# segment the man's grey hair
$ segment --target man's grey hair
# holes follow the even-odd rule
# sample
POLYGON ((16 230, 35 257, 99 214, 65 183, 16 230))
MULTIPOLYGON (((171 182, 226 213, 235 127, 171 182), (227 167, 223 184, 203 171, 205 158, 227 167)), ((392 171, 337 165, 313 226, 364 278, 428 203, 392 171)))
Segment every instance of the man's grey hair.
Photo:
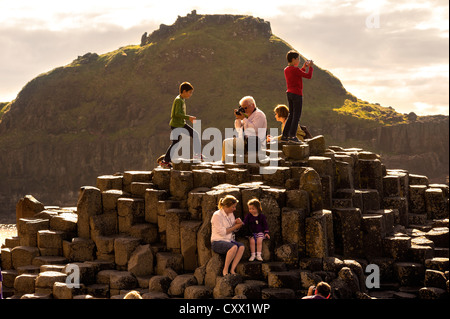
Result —
POLYGON ((253 97, 251 96, 246 96, 244 97, 240 100, 239 105, 245 106, 249 106, 254 105, 252 106, 256 107, 256 103, 253 97))

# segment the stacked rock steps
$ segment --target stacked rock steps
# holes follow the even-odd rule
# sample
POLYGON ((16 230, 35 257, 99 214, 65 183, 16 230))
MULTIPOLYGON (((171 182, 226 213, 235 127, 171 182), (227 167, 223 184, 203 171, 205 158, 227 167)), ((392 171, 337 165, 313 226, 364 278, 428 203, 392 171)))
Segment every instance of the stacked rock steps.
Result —
POLYGON ((279 144, 279 149, 267 152, 278 157, 270 164, 248 163, 248 158, 234 158, 235 163, 183 161, 174 165, 173 169, 156 168, 151 171, 134 171, 98 176, 95 186, 81 186, 76 207, 46 207, 29 194, 19 201, 16 209, 18 236, 6 239, 1 251, 4 295, 10 298, 51 298, 62 299, 103 298, 122 298, 129 290, 136 290, 148 299, 171 298, 205 299, 213 298, 292 299, 305 295, 309 286, 324 280, 332 285, 332 298, 448 298, 448 231, 449 189, 447 185, 430 184, 426 176, 416 175, 400 169, 386 169, 379 155, 356 148, 326 147, 323 136, 318 136, 301 145, 279 144), (254 197, 260 199, 270 227, 271 239, 263 242, 263 262, 248 262, 249 253, 248 240, 238 233, 238 239, 246 244, 245 254, 237 268, 237 275, 221 276, 224 258, 210 250, 210 220, 220 198, 229 194, 240 199, 235 215, 242 218, 249 212, 245 202, 254 197), (379 267, 381 288, 367 289, 368 265, 379 267), (82 284, 74 288, 70 280, 75 268, 82 284))

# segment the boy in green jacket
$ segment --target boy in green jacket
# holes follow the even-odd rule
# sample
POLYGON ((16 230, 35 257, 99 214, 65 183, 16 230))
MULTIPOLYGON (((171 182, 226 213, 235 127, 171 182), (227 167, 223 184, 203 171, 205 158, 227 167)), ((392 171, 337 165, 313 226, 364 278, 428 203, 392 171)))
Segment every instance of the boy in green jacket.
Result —
MULTIPOLYGON (((180 86, 179 90, 180 94, 176 97, 173 103, 171 113, 171 119, 169 124, 172 130, 178 128, 182 128, 186 129, 190 136, 194 141, 194 152, 195 150, 195 142, 200 147, 200 137, 197 131, 196 131, 190 126, 186 124, 186 120, 190 120, 192 123, 196 120, 196 116, 186 115, 186 107, 185 100, 190 98, 192 96, 194 89, 192 85, 188 82, 183 82, 180 86)), ((181 139, 181 135, 179 134, 177 140, 172 140, 172 143, 167 150, 163 160, 160 164, 162 168, 171 168, 171 158, 175 151, 174 147, 179 143, 181 139)), ((194 155, 200 158, 201 155, 194 155)), ((185 133, 183 129, 181 133, 185 133)))

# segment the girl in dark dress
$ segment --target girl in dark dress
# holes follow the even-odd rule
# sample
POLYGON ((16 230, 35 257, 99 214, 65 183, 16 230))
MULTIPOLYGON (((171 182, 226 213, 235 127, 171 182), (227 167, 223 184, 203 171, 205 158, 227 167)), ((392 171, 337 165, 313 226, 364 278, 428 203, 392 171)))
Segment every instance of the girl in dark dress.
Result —
POLYGON ((261 254, 262 248, 262 243, 264 238, 270 239, 268 226, 266 218, 264 214, 262 214, 261 202, 257 199, 252 199, 247 203, 249 212, 245 217, 243 222, 248 228, 251 234, 249 240, 251 255, 249 261, 254 261, 256 257, 257 261, 263 261, 261 254))

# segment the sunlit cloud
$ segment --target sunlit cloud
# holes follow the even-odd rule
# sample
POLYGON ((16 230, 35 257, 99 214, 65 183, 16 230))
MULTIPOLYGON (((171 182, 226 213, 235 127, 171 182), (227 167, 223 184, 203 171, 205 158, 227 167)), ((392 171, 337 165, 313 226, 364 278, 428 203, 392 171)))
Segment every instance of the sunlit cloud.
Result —
POLYGON ((424 115, 435 114, 448 114, 448 105, 432 105, 427 103, 421 102, 414 102, 414 109, 410 110, 420 116, 424 115))

